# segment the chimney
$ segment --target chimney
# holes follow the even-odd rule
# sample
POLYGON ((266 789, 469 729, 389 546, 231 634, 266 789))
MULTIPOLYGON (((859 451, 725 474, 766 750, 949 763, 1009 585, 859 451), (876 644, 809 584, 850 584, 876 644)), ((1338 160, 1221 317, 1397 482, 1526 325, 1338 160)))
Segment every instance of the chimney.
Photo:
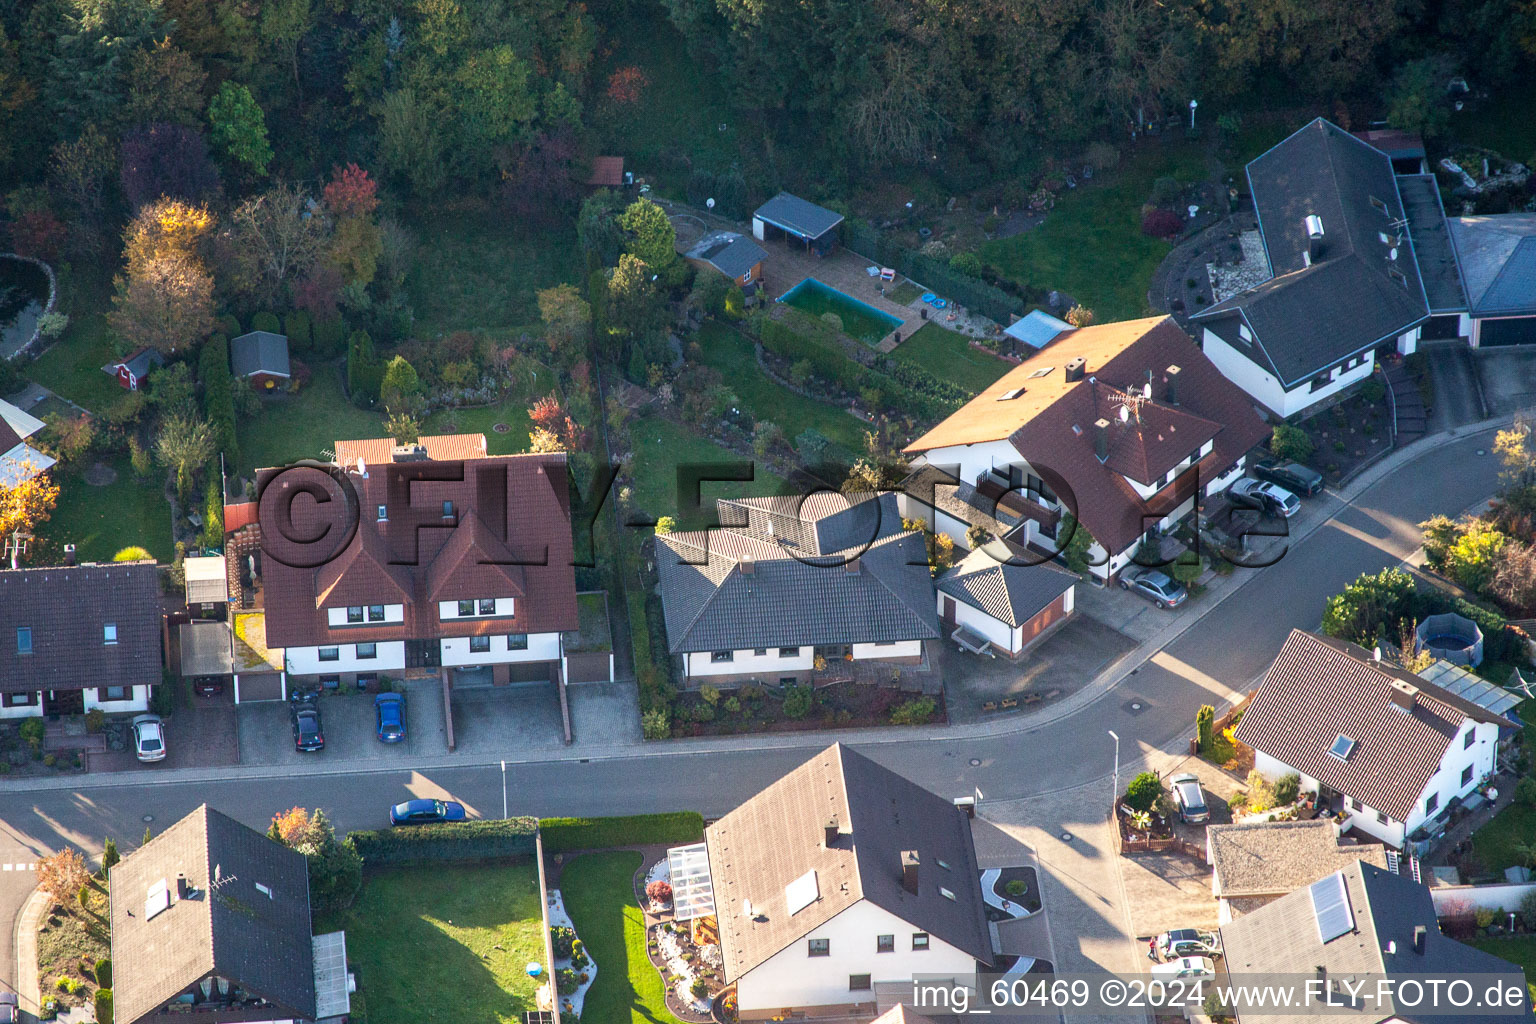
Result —
POLYGON ((1427 936, 1427 927, 1424 925, 1415 925, 1413 933, 1413 947, 1416 954, 1421 956, 1425 955, 1427 936))
POLYGON ((738 561, 738 568, 742 576, 749 576, 755 574, 755 559, 751 557, 741 557, 738 561))
POLYGON ((186 877, 184 873, 178 873, 176 883, 176 895, 178 900, 184 900, 188 898, 188 887, 186 877))
POLYGON ((1320 217, 1314 214, 1310 214, 1304 220, 1304 226, 1307 236, 1307 249, 1308 265, 1319 257, 1324 237, 1323 225, 1320 217))
POLYGON ((1327 969, 1325 965, 1315 965, 1315 974, 1320 986, 1325 990, 1327 986, 1327 969))
POLYGON ((1405 713, 1411 713, 1414 708, 1416 697, 1419 691, 1417 687, 1404 681, 1394 679, 1391 683, 1391 689, 1390 696, 1393 704, 1405 713))
POLYGON ((840 834, 838 821, 834 818, 828 820, 824 825, 824 846, 829 849, 834 847, 838 840, 840 834))
POLYGON ((1166 400, 1168 404, 1175 406, 1179 405, 1178 384, 1181 368, 1177 365, 1170 365, 1165 371, 1166 393, 1166 400))
POLYGON ((73 566, 77 565, 76 545, 72 543, 64 545, 64 566, 73 566))
POLYGON ((1109 439, 1108 434, 1110 423, 1107 419, 1101 418, 1094 422, 1094 442, 1096 458, 1102 463, 1107 462, 1109 439))
POLYGON ((918 880, 919 858, 918 852, 914 850, 910 850, 901 852, 902 878, 903 889, 913 895, 919 895, 919 884, 918 880))
POLYGON ((1064 380, 1069 383, 1080 381, 1084 377, 1086 362, 1084 357, 1078 356, 1067 362, 1064 368, 1064 380))
POLYGON ((859 557, 853 557, 844 563, 845 573, 851 575, 859 575, 861 572, 861 565, 859 557))

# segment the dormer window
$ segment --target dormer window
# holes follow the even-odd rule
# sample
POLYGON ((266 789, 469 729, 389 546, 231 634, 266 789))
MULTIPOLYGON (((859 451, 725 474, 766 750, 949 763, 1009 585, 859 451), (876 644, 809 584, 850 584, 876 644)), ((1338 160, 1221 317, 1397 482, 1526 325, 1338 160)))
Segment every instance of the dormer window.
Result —
POLYGON ((367 616, 369 622, 381 622, 385 620, 385 606, 381 605, 368 605, 367 616))
POLYGON ((106 623, 103 627, 103 643, 106 645, 114 645, 118 643, 117 628, 116 623, 106 623))
POLYGON ((348 624, 356 624, 364 622, 364 610, 362 606, 349 606, 346 610, 346 620, 348 624))

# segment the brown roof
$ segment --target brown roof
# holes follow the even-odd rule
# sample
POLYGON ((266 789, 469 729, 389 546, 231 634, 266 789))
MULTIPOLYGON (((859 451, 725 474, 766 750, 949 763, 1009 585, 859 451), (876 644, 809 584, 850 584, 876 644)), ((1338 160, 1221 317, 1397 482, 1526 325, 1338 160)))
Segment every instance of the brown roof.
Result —
POLYGON ((324 470, 303 467, 259 472, 267 643, 280 647, 510 633, 554 632, 578 628, 566 456, 558 453, 484 457, 467 460, 368 463, 368 473, 340 470, 357 495, 357 529, 339 555, 329 558, 287 538, 324 535, 332 513, 352 500, 324 470), (436 601, 513 596, 513 618, 440 622, 436 601), (325 609, 379 603, 405 605, 404 622, 329 628, 325 609), (283 522, 285 500, 268 500, 265 490, 269 485, 300 496, 291 501, 292 524, 283 522), (301 495, 309 485, 335 497, 324 505, 301 495), (442 517, 444 502, 452 503, 453 518, 442 517), (378 521, 376 508, 387 508, 387 519, 378 521))
MULTIPOLYGON (((461 434, 427 435, 419 437, 418 442, 430 460, 444 461, 484 458, 487 454, 487 443, 483 433, 462 433, 461 434)), ((335 445, 335 459, 337 464, 350 469, 356 466, 358 458, 362 458, 366 465, 386 464, 392 462, 393 451, 399 444, 392 438, 377 438, 337 441, 335 445)))
POLYGON ((1307 885, 1359 859, 1386 868, 1385 848, 1377 844, 1339 845, 1337 825, 1329 819, 1303 821, 1209 825, 1207 833, 1214 872, 1214 894, 1218 898, 1285 894, 1307 885))
POLYGON ((107 682, 125 686, 158 684, 161 680, 161 602, 157 566, 154 561, 0 570, 0 691, 31 691, 59 687, 70 689, 107 682), (20 653, 18 630, 29 630, 31 653, 20 653), (105 625, 116 625, 117 643, 105 643, 105 625))
POLYGON ((1406 820, 1451 743, 1468 719, 1511 726, 1510 722, 1389 663, 1374 660, 1364 649, 1346 642, 1293 630, 1236 728, 1235 738, 1331 788, 1399 821, 1406 820), (1392 704, 1393 681, 1400 681, 1417 688, 1411 714, 1392 704), (1356 741, 1346 761, 1328 753, 1340 735, 1356 741))
POLYGON ((620 186, 623 182, 624 158, 619 156, 600 156, 593 158, 591 171, 587 184, 595 186, 620 186))
POLYGON ((110 917, 116 1021, 133 1024, 206 977, 218 975, 251 996, 264 999, 281 1011, 275 1016, 313 1018, 317 1011, 306 857, 203 805, 113 867, 110 876, 110 917), (150 890, 163 883, 170 893, 169 906, 150 917, 146 904, 150 890), (178 875, 183 875, 189 890, 184 898, 178 895, 178 875))
POLYGON ((914 926, 990 964, 992 954, 969 820, 953 804, 837 743, 778 780, 705 830, 728 980, 737 979, 855 904, 866 899, 914 926), (816 899, 792 914, 789 909, 786 887, 814 871, 816 899), (918 895, 902 887, 903 852, 918 852, 918 895), (825 824, 836 820, 839 839, 829 848, 825 843, 825 824), (742 914, 743 901, 750 901, 752 918, 742 914))
POLYGON ((22 439, 5 419, 0 418, 0 455, 7 453, 23 443, 22 439))
POLYGON ((1245 393, 1223 376, 1172 318, 1163 317, 1092 326, 1071 332, 1023 362, 907 448, 908 453, 1007 439, 1074 512, 1091 535, 1116 554, 1145 533, 1150 517, 1166 515, 1195 492, 1197 479, 1208 480, 1226 471, 1269 433, 1245 393), (1125 478, 1150 486, 1208 441, 1214 441, 1212 452, 1200 461, 1197 474, 1184 473, 1151 499, 1143 500, 1125 478), (1108 458, 1102 463, 1096 455, 1094 422, 1108 419, 1108 458), (1063 366, 1077 356, 1087 361, 1082 380, 1066 383, 1063 366), (1168 368, 1178 365, 1177 406, 1168 401, 1168 368), (1001 396, 1022 388, 1019 397, 1000 400, 1001 396))

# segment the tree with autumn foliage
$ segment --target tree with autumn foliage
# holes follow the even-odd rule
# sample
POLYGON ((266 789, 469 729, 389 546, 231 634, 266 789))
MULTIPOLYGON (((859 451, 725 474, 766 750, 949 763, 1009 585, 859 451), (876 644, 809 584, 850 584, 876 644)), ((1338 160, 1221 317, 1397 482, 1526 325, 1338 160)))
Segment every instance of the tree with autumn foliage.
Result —
POLYGON ((322 189, 322 197, 327 208, 337 217, 370 216, 378 209, 377 183, 366 171, 355 163, 349 163, 345 168, 333 167, 331 179, 322 189))
MULTIPOLYGON (((0 484, 0 536, 8 537, 17 530, 26 533, 35 533, 38 526, 49 519, 56 506, 60 490, 45 472, 14 484, 0 484)), ((25 476, 30 468, 24 460, 18 475, 25 476)))
POLYGON ((338 841, 332 826, 324 812, 318 808, 311 812, 301 807, 295 807, 274 816, 267 832, 269 838, 304 855, 308 865, 311 901, 318 910, 334 910, 343 908, 351 902, 361 885, 362 862, 350 838, 338 841))
POLYGON ((585 448, 588 440, 586 431, 569 414, 554 393, 539 399, 527 412, 535 428, 531 435, 533 446, 532 451, 579 451, 585 448))
POLYGON ((66 848, 48 857, 39 859, 37 867, 38 885, 56 904, 67 907, 75 902, 80 889, 90 881, 90 873, 81 854, 74 849, 66 848))
POLYGON ((585 347, 592 319, 591 306, 573 285, 562 284, 537 292, 537 302, 541 319, 545 326, 546 340, 552 353, 557 354, 579 351, 585 347))
POLYGON ((125 271, 116 280, 117 290, 108 322, 129 347, 149 347, 165 353, 188 349, 213 330, 213 281, 204 263, 203 250, 216 222, 206 206, 172 198, 162 198, 144 205, 125 230, 125 271))
POLYGON ((649 84, 647 76, 638 66, 629 65, 616 69, 610 77, 607 86, 606 93, 609 99, 618 105, 632 105, 641 99, 645 86, 649 84))

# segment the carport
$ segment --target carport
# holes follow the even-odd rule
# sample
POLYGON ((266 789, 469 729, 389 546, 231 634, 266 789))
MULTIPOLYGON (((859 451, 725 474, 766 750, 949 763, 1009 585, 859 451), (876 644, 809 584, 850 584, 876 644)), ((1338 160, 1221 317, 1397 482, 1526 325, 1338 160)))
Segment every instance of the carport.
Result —
POLYGON ((228 624, 222 621, 192 621, 179 626, 181 676, 197 684, 216 683, 221 689, 229 684, 234 672, 232 645, 233 639, 228 624))
POLYGON ((842 215, 786 192, 781 192, 758 208, 753 215, 753 236, 763 241, 771 234, 780 234, 804 243, 807 249, 819 255, 828 255, 837 245, 837 229, 844 219, 842 215))

